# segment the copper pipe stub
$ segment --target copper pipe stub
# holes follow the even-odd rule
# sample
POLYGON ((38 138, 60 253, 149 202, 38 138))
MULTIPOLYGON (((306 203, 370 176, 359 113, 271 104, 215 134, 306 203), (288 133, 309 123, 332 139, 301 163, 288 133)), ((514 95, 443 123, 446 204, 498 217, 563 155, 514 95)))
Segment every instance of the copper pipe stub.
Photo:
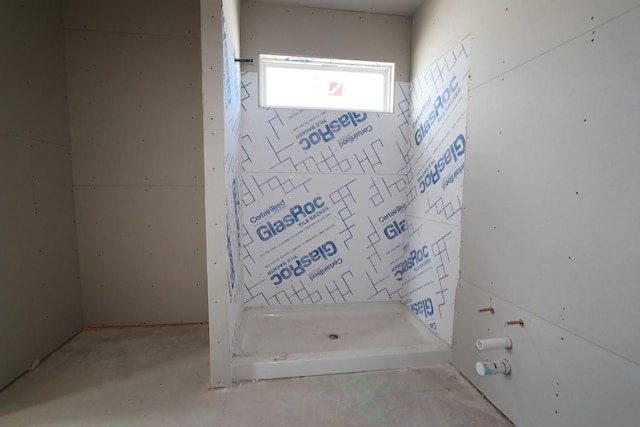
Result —
POLYGON ((506 322, 506 325, 517 325, 524 326, 524 321, 521 319, 517 319, 519 320, 515 320, 506 322))
POLYGON ((493 314, 495 313, 495 311, 493 307, 486 307, 478 310, 478 312, 489 312, 493 314))

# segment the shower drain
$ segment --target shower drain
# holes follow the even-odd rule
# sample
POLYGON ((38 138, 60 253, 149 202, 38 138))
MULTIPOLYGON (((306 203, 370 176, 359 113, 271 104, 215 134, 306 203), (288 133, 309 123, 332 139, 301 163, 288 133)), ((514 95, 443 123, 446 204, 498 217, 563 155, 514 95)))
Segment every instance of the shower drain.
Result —
POLYGON ((328 335, 329 339, 334 340, 338 339, 341 337, 337 334, 330 334, 328 335))

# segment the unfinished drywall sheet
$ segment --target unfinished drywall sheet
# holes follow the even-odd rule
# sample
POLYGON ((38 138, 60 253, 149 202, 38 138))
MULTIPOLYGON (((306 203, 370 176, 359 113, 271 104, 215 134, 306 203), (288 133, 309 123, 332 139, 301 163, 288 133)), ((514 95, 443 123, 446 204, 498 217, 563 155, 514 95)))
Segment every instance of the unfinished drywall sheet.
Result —
POLYGON ((407 230, 407 243, 404 249, 404 263, 400 271, 403 278, 403 301, 426 322, 431 329, 450 343, 452 339, 455 292, 459 277, 462 204, 467 115, 470 39, 466 38, 411 81, 411 142, 408 157, 409 164, 406 218, 400 227, 407 230))
POLYGON ((78 186, 75 191, 77 211, 83 214, 77 221, 78 230, 83 232, 79 244, 81 253, 80 260, 87 262, 81 269, 85 287, 95 286, 85 291, 84 300, 92 310, 85 314, 88 324, 101 326, 114 323, 124 325, 203 322, 202 313, 194 311, 206 294, 205 274, 201 259, 205 250, 205 236, 201 233, 205 215, 199 207, 203 197, 201 188, 193 188, 189 191, 169 186, 138 188, 134 186, 115 187, 109 186, 103 188, 78 186))
POLYGON ((0 3, 0 48, 4 61, 0 69, 0 177, 1 210, 0 219, 0 340, 0 389, 29 369, 33 362, 46 356, 80 330, 83 326, 74 217, 64 59, 64 43, 60 2, 43 0, 30 2, 8 1, 0 3))
POLYGON ((504 300, 462 280, 459 285, 456 300, 456 311, 464 314, 457 317, 454 335, 454 360, 456 365, 481 391, 492 402, 519 426, 599 426, 610 425, 635 427, 640 416, 637 398, 640 394, 639 365, 620 357, 612 357, 610 351, 598 346, 504 300), (479 378, 475 370, 475 362, 506 358, 513 369, 510 375, 492 375, 479 378), (508 336, 514 345, 511 350, 499 349, 481 352, 475 348, 475 341, 479 338, 488 338, 508 336), (504 322, 519 319, 524 320, 524 326, 506 326, 504 322), (478 312, 481 307, 493 307, 496 313, 478 312))
POLYGON ((238 241, 238 218, 239 214, 237 186, 239 138, 238 133, 240 115, 239 96, 239 71, 234 59, 236 48, 232 42, 238 38, 238 34, 231 34, 225 24, 223 10, 237 9, 237 4, 229 0, 222 9, 219 0, 201 0, 201 26, 202 88, 204 148, 207 261, 211 387, 224 387, 231 384, 231 365, 233 350, 233 342, 236 337, 242 312, 241 289, 238 282, 241 277, 238 241))
POLYGON ((478 156, 473 174, 479 178, 470 186, 469 227, 475 232, 466 239, 468 261, 464 271, 476 286, 499 295, 559 326, 606 348, 615 354, 640 364, 640 342, 630 338, 636 334, 635 320, 640 320, 634 301, 640 298, 640 290, 635 284, 638 271, 635 263, 640 235, 636 222, 640 207, 635 199, 627 197, 630 186, 640 178, 636 165, 640 158, 636 138, 640 133, 635 114, 639 107, 640 85, 636 84, 635 71, 640 64, 637 47, 621 48, 625 41, 639 38, 640 8, 596 28, 497 80, 475 90, 471 105, 485 105, 469 122, 482 141, 483 155, 478 156), (593 322, 593 314, 603 311, 604 307, 616 307, 614 316, 608 316, 607 322, 593 322), (486 268, 495 257, 509 260, 508 266, 495 270, 486 268), (599 172, 611 168, 616 177, 606 181, 599 172), (531 132, 523 132, 518 123, 524 123, 531 132), (602 222, 605 214, 614 220, 602 222), (569 77, 578 74, 582 77, 575 80, 569 77))
POLYGON ((0 139, 0 167, 2 202, 2 232, 0 280, 0 330, 2 334, 0 358, 0 389, 26 371, 34 361, 43 358, 78 332, 83 327, 75 232, 69 147, 22 137, 1 134, 0 139))
POLYGON ((637 285, 638 234, 633 222, 639 213, 636 199, 629 197, 630 183, 639 181, 636 165, 640 154, 634 142, 640 133, 636 119, 640 89, 635 74, 640 56, 637 45, 640 1, 586 2, 544 2, 528 3, 431 1, 417 14, 414 23, 415 45, 423 46, 412 63, 426 62, 429 54, 445 51, 451 42, 471 32, 473 51, 471 67, 468 131, 470 145, 466 159, 460 292, 457 300, 454 336, 454 362, 481 391, 519 426, 558 425, 635 425, 640 417, 637 406, 639 364, 635 326, 639 319, 634 303, 639 298, 637 285), (511 376, 478 377, 474 368, 475 361, 509 358, 513 369, 511 376), (474 340, 506 335, 512 337, 513 349, 476 353, 474 340), (523 319, 524 326, 506 327, 505 321, 523 319), (477 310, 492 306, 496 314, 477 310))
POLYGON ((92 29, 96 31, 126 33, 159 34, 188 37, 199 37, 199 12, 198 3, 191 0, 153 0, 149 1, 131 0, 62 0, 64 5, 64 19, 66 27, 77 29, 92 29))
MULTIPOLYGON (((397 82, 408 82, 410 78, 411 19, 406 17, 367 13, 362 13, 304 7, 286 6, 247 1, 243 2, 241 18, 241 35, 242 53, 244 57, 258 59, 259 54, 273 54, 373 61, 387 61, 396 63, 395 76, 397 82)), ((242 71, 257 71, 257 69, 246 65, 242 71)))
POLYGON ((81 275, 86 323, 91 326, 159 323, 201 322, 207 320, 201 82, 198 1, 92 1, 66 0, 65 5, 65 29, 72 135, 72 151, 81 275))
POLYGON ((461 40, 470 34, 474 55, 473 70, 469 77, 471 90, 557 47, 563 43, 589 31, 630 10, 638 4, 638 0, 614 0, 603 2, 596 0, 587 0, 580 2, 569 0, 561 5, 547 1, 516 5, 504 0, 479 3, 466 0, 452 0, 448 1, 428 0, 413 16, 411 68, 412 79, 461 40))

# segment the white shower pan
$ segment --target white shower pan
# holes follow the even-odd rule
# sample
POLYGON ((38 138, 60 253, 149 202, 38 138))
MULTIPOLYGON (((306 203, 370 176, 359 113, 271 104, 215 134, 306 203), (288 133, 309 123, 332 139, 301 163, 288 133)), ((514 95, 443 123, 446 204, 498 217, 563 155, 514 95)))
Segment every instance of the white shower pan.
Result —
POLYGON ((243 313, 242 328, 232 360, 232 381, 240 381, 405 368, 418 368, 451 361, 451 347, 434 334, 401 302, 357 303, 306 306, 247 307, 243 313))

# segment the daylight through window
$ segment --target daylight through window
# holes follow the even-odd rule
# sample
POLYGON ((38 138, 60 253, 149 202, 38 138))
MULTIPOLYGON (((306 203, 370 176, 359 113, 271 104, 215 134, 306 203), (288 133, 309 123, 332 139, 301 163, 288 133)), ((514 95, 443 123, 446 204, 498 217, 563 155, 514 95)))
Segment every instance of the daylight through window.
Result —
POLYGON ((394 63, 344 60, 268 55, 260 55, 260 106, 268 108, 284 108, 369 111, 374 112, 393 112, 394 63))

